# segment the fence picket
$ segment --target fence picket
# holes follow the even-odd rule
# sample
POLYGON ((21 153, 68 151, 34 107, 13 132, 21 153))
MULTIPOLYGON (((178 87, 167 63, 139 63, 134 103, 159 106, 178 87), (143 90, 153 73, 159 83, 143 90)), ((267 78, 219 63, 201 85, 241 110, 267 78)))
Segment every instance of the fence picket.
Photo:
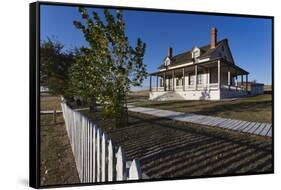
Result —
POLYGON ((89 122, 89 182, 92 182, 93 181, 92 177, 93 167, 93 152, 92 154, 93 147, 92 149, 93 143, 93 130, 92 123, 89 122))
POLYGON ((97 182, 100 182, 100 168, 101 170, 100 165, 100 131, 101 130, 97 129, 97 182))
POLYGON ((120 147, 119 146, 118 151, 116 155, 116 179, 117 181, 121 181, 126 179, 125 168, 125 164, 126 162, 124 158, 122 148, 120 147))
POLYGON ((88 182, 89 182, 89 177, 88 175, 89 171, 88 173, 89 167, 89 139, 88 128, 89 130, 88 125, 88 121, 89 120, 85 119, 85 137, 86 135, 85 141, 86 139, 85 143, 86 145, 86 149, 85 153, 86 151, 86 155, 85 159, 87 160, 85 160, 86 164, 85 173, 85 179, 86 177, 85 181, 88 182))
POLYGON ((113 165, 114 161, 113 158, 114 160, 113 151, 112 141, 109 139, 108 146, 108 181, 113 181, 113 177, 114 173, 113 172, 114 167, 113 165))
POLYGON ((104 182, 106 181, 106 148, 107 142, 106 144, 107 138, 105 134, 104 132, 102 135, 102 153, 101 157, 102 155, 101 160, 101 177, 102 177, 101 181, 104 182))
POLYGON ((93 125, 93 182, 96 182, 96 127, 97 126, 93 125))
POLYGON ((79 112, 73 110, 65 103, 65 99, 63 97, 61 104, 62 110, 62 115, 65 121, 66 130, 70 142, 76 165, 80 181, 83 183, 100 182, 111 181, 118 180, 116 181, 129 180, 136 180, 141 179, 142 174, 139 162, 138 160, 133 160, 131 164, 127 174, 126 162, 126 157, 122 150, 120 146, 113 146, 112 140, 106 134, 87 118, 79 112), (117 154, 115 152, 116 148, 118 148, 117 154))
POLYGON ((140 164, 138 160, 134 159, 131 164, 130 168, 129 169, 129 175, 128 179, 131 180, 137 180, 141 179, 141 173, 142 173, 141 171, 140 164))
POLYGON ((85 182, 85 178, 84 171, 85 164, 84 160, 85 156, 85 151, 84 149, 85 145, 84 141, 85 142, 84 127, 83 120, 80 119, 82 118, 79 118, 81 123, 82 135, 82 146, 81 150, 82 148, 81 154, 82 158, 81 162, 82 160, 82 167, 81 165, 82 171, 82 182, 85 182))

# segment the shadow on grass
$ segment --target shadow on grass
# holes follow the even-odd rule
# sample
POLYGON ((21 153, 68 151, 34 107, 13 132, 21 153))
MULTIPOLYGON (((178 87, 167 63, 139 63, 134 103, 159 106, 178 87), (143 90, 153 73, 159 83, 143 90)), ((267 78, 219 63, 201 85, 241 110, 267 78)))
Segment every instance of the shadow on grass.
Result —
POLYGON ((242 134, 209 127, 203 127, 199 125, 172 121, 168 119, 153 117, 141 114, 131 114, 129 126, 115 131, 110 134, 115 142, 121 145, 130 158, 139 158, 144 172, 151 177, 172 177, 202 175, 210 175, 218 173, 225 174, 233 174, 238 172, 257 171, 264 172, 272 171, 272 158, 271 139, 242 134))
POLYGON ((234 104, 235 105, 229 104, 225 104, 215 105, 211 107, 207 107, 202 110, 193 112, 194 113, 201 114, 205 114, 216 115, 223 112, 236 112, 245 111, 247 110, 253 112, 262 112, 266 109, 265 108, 273 106, 271 101, 262 101, 260 102, 242 102, 234 104))

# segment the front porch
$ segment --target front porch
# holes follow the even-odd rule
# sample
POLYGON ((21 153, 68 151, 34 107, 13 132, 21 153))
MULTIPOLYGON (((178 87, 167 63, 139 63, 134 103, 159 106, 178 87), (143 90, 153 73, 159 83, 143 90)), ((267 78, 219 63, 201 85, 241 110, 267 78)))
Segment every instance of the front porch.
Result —
POLYGON ((158 71, 160 72, 150 73, 150 100, 157 100, 157 98, 169 93, 169 94, 176 93, 182 97, 187 100, 198 100, 202 99, 211 100, 218 100, 223 98, 232 97, 242 96, 247 94, 248 90, 248 72, 242 69, 237 66, 226 61, 226 60, 219 59, 202 64, 203 63, 196 63, 182 67, 178 68, 171 68, 158 71), (246 82, 244 82, 244 75, 246 78, 246 82))

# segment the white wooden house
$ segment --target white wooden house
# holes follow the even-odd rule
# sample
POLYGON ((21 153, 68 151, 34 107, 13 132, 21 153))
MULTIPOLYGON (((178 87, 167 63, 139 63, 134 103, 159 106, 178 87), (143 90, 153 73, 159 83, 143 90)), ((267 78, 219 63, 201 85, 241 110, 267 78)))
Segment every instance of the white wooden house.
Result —
POLYGON ((150 93, 149 100, 178 100, 182 99, 189 100, 219 100, 225 98, 245 96, 248 91, 248 78, 249 72, 236 65, 232 56, 227 39, 217 41, 217 28, 211 28, 211 43, 202 47, 194 47, 189 51, 173 56, 172 52, 172 48, 168 48, 168 55, 164 58, 164 63, 160 66, 158 71, 150 74, 150 93), (244 81, 244 75, 246 81, 244 81))

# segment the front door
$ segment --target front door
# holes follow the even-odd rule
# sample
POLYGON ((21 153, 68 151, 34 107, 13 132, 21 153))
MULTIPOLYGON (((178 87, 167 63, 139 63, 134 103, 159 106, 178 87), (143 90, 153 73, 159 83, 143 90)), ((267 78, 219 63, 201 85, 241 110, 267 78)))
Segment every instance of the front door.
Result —
POLYGON ((171 91, 173 86, 173 85, 172 81, 173 82, 172 80, 174 79, 170 78, 168 80, 168 84, 167 88, 168 86, 167 90, 171 91))

